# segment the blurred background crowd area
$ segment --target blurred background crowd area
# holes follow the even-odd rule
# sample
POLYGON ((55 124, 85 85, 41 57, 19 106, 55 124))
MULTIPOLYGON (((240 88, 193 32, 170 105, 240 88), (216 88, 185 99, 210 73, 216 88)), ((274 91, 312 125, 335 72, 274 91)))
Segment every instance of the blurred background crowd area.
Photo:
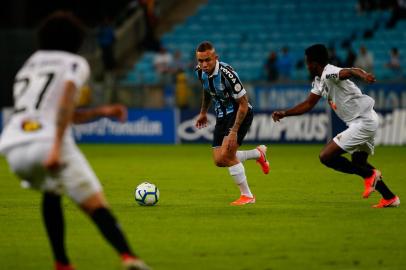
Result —
POLYGON ((70 10, 81 18, 88 26, 88 35, 81 52, 91 64, 93 74, 88 86, 82 90, 82 105, 92 105, 114 102, 121 102, 134 108, 162 108, 167 107, 196 108, 200 106, 201 87, 194 75, 195 59, 195 48, 201 41, 208 40, 214 44, 221 61, 228 63, 237 71, 245 87, 249 89, 259 86, 309 84, 310 80, 304 61, 304 49, 315 43, 324 43, 330 50, 330 63, 342 67, 360 67, 375 74, 379 82, 406 84, 406 0, 239 0, 137 0, 93 1, 65 0, 43 1, 14 0, 2 1, 0 15, 0 77, 1 107, 12 106, 12 86, 15 73, 25 60, 36 48, 35 30, 43 17, 57 9, 70 10))

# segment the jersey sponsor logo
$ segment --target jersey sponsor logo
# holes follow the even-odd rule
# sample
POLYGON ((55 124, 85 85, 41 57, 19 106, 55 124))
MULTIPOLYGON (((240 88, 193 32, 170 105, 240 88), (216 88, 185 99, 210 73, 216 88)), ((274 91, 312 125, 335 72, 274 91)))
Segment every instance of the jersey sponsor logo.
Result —
POLYGON ((336 73, 331 73, 333 74, 328 74, 326 75, 326 79, 337 79, 338 78, 338 74, 336 73))
POLYGON ((234 83, 236 83, 237 79, 235 75, 226 68, 222 66, 220 66, 220 69, 226 76, 227 77, 234 83))
POLYGON ((240 92, 242 89, 241 84, 237 83, 234 87, 234 89, 236 92, 240 92))
POLYGON ((30 119, 26 119, 22 121, 21 127, 24 132, 34 132, 40 130, 42 127, 41 123, 39 121, 30 119))

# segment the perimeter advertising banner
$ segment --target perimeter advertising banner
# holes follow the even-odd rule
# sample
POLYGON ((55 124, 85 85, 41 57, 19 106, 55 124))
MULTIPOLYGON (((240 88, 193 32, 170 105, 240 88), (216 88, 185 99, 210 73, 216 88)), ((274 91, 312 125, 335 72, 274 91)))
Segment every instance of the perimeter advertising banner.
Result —
MULTIPOLYGON (((307 84, 278 85, 264 86, 256 86, 253 90, 253 99, 255 102, 255 108, 261 110, 272 110, 289 108, 305 100, 309 94, 311 89, 311 83, 307 84)), ((382 110, 392 110, 400 108, 406 109, 406 84, 395 83, 391 84, 382 84, 378 83, 366 85, 359 83, 360 88, 362 92, 372 97, 375 101, 375 105, 374 107, 377 111, 382 110)), ((325 109, 325 102, 321 101, 316 105, 316 109, 325 109)))
POLYGON ((113 143, 158 143, 173 144, 176 142, 175 121, 175 115, 176 111, 171 109, 157 110, 141 110, 129 109, 127 122, 122 123, 105 118, 102 118, 96 121, 84 124, 76 125, 73 128, 74 135, 77 142, 94 143, 94 142, 113 143))
POLYGON ((380 123, 378 131, 374 142, 378 145, 406 145, 406 109, 397 109, 392 111, 377 111, 380 119, 380 123))
MULTIPOLYGON (((287 118, 280 122, 276 123, 272 120, 271 111, 260 111, 254 113, 254 119, 250 129, 246 136, 244 142, 249 143, 269 142, 278 143, 284 142, 287 143, 325 143, 330 133, 329 122, 329 115, 324 111, 313 111, 307 114, 300 116, 287 118)), ((180 121, 177 129, 180 142, 184 143, 197 142, 211 142, 213 137, 213 132, 215 125, 215 116, 210 113, 208 118, 209 122, 208 126, 202 129, 198 129, 194 127, 195 121, 198 111, 185 110, 180 112, 180 121)))
MULTIPOLYGON (((394 110, 376 110, 379 117, 379 127, 375 139, 375 145, 406 145, 406 109, 396 109, 394 110)), ((334 136, 341 132, 347 128, 344 122, 343 122, 333 113, 331 114, 332 124, 332 135, 334 136)))
MULTIPOLYGON (((87 143, 153 143, 174 144, 179 142, 184 143, 211 143, 215 122, 214 114, 209 114, 209 126, 199 130, 194 127, 195 119, 199 112, 198 110, 185 110, 179 111, 175 109, 152 110, 136 109, 130 109, 128 122, 122 123, 104 118, 88 123, 74 126, 73 131, 77 141, 87 143)), ((260 110, 255 112, 254 120, 245 140, 245 143, 323 143, 346 128, 345 124, 339 119, 335 115, 332 111, 324 109, 318 109, 300 116, 286 118, 278 123, 274 123, 271 116, 272 110, 260 110)), ((377 106, 382 108, 376 110, 380 118, 380 125, 376 137, 376 144, 387 145, 406 145, 406 104, 402 104, 406 99, 405 91, 401 87, 385 88, 387 95, 383 95, 382 89, 378 87, 370 90, 372 95, 376 96, 377 106), (384 109, 392 103, 393 109, 384 109), (403 110, 395 106, 404 107, 403 110)), ((12 113, 12 108, 0 110, 0 133, 2 125, 6 124, 12 113)))
MULTIPOLYGON (((255 112, 253 122, 244 142, 257 144, 264 143, 325 143, 331 138, 340 132, 346 129, 346 125, 330 110, 324 111, 316 110, 300 116, 284 118, 278 123, 273 122, 271 115, 272 111, 261 111, 255 112)), ((396 109, 392 111, 382 110, 377 111, 380 119, 380 123, 375 140, 377 145, 406 145, 406 109, 396 109)), ((178 138, 182 143, 193 143, 200 142, 211 143, 215 124, 215 116, 209 113, 209 125, 201 130, 194 127, 195 121, 198 111, 185 110, 180 113, 180 117, 179 124, 177 128, 178 138)))

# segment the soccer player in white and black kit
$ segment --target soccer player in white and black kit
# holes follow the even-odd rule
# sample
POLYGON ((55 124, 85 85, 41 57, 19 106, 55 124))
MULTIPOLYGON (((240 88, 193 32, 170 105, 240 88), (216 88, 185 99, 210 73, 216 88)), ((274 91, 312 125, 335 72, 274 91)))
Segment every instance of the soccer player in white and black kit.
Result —
POLYGON ((231 205, 243 205, 251 203, 255 203, 255 197, 251 192, 247 180, 244 167, 242 163, 246 160, 252 159, 257 161, 265 174, 269 174, 269 163, 266 158, 266 145, 261 145, 254 149, 247 151, 237 151, 250 127, 253 119, 253 113, 251 105, 249 104, 247 94, 237 74, 230 65, 218 61, 218 57, 212 44, 206 41, 201 43, 197 48, 196 53, 198 64, 195 71, 197 76, 201 82, 203 87, 203 96, 201 110, 195 125, 198 129, 206 126, 208 121, 207 116, 207 112, 212 100, 213 102, 216 115, 216 122, 212 147, 213 147, 213 158, 217 167, 228 167, 230 174, 240 190, 240 197, 231 203, 231 205))
POLYGON ((358 78, 363 80, 368 83, 375 83, 375 77, 361 69, 357 68, 341 68, 328 64, 328 52, 325 46, 321 44, 316 44, 308 48, 305 52, 307 67, 311 75, 314 79, 311 92, 306 100, 290 109, 282 111, 275 111, 272 115, 274 121, 278 121, 283 118, 289 116, 299 115, 309 111, 314 107, 321 97, 325 98, 340 119, 341 119, 347 124, 348 128, 333 138, 324 148, 320 154, 320 161, 325 165, 338 171, 350 174, 356 174, 364 178, 364 183, 365 189, 363 193, 363 198, 368 198, 371 193, 376 190, 384 197, 373 207, 377 208, 392 207, 396 207, 400 205, 400 201, 399 197, 392 193, 382 180, 381 172, 368 163, 368 156, 374 154, 374 139, 379 125, 378 116, 374 110, 374 100, 363 93, 349 78, 358 78), (346 152, 351 154, 351 161, 342 156, 346 152))
POLYGON ((0 151, 5 155, 11 170, 21 179, 26 181, 33 189, 38 189, 43 192, 42 211, 45 226, 54 256, 56 270, 74 270, 65 250, 64 235, 64 220, 60 197, 65 194, 77 204, 92 219, 108 242, 113 246, 120 256, 124 269, 150 269, 131 250, 118 223, 110 211, 99 181, 86 159, 75 144, 70 126, 72 122, 84 122, 96 117, 114 117, 122 121, 126 119, 127 113, 126 108, 120 105, 108 105, 86 110, 75 111, 75 100, 78 95, 78 91, 88 79, 90 71, 87 61, 77 53, 82 43, 84 35, 83 25, 74 15, 64 12, 56 12, 48 17, 39 29, 39 49, 24 64, 16 75, 14 87, 14 113, 2 133, 0 141, 0 151))

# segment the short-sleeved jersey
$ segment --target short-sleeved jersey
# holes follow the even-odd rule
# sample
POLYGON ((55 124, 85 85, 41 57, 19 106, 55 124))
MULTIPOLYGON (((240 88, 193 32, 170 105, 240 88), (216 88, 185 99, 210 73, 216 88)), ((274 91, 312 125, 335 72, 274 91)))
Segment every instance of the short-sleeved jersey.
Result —
POLYGON ((362 93, 360 89, 349 79, 343 80, 338 79, 341 68, 328 64, 325 67, 321 76, 314 79, 311 92, 317 95, 322 96, 327 99, 328 102, 332 108, 336 113, 344 122, 348 123, 358 117, 371 111, 373 108, 375 102, 372 98, 362 93))
POLYGON ((64 90, 65 83, 69 81, 73 82, 78 90, 89 79, 90 69, 86 60, 80 56, 66 52, 58 51, 37 51, 26 61, 16 75, 13 89, 14 105, 14 112, 10 120, 4 129, 0 141, 0 151, 12 146, 36 140, 48 140, 54 138, 56 126, 56 118, 58 113, 59 103, 64 90))
MULTIPOLYGON (((212 98, 214 104, 214 108, 217 118, 220 118, 226 115, 234 112, 238 110, 238 103, 235 101, 247 93, 242 84, 237 73, 233 69, 230 65, 226 64, 227 63, 217 61, 213 74, 209 75, 200 69, 200 67, 196 67, 195 71, 197 76, 201 82, 204 90, 208 92, 212 98)), ((252 107, 249 103, 249 107, 252 108, 252 107)))

